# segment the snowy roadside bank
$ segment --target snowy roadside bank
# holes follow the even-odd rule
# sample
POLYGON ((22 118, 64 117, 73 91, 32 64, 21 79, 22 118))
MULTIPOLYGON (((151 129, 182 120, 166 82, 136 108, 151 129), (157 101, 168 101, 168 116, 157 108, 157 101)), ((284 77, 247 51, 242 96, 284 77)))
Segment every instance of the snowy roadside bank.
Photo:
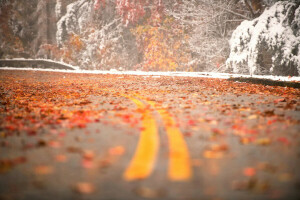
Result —
POLYGON ((300 82, 300 77, 275 76, 267 75, 266 76, 260 75, 255 75, 249 76, 251 75, 235 74, 224 73, 204 72, 157 72, 135 71, 124 71, 112 70, 108 71, 94 70, 63 70, 55 69, 23 68, 1 67, 0 70, 21 70, 38 71, 61 72, 67 73, 90 74, 105 74, 126 75, 130 75, 149 76, 156 77, 163 76, 186 77, 212 78, 230 79, 235 81, 239 81, 242 82, 243 80, 248 82, 252 79, 258 82, 257 80, 266 80, 286 82, 300 82))

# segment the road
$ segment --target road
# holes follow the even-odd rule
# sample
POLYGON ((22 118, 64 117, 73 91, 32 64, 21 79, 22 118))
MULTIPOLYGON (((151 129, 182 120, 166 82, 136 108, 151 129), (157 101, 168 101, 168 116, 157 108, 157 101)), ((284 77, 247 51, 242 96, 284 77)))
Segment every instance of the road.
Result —
POLYGON ((0 199, 58 199, 192 199, 210 199, 214 200, 227 199, 299 199, 300 193, 300 139, 300 90, 289 87, 268 86, 236 82, 220 79, 182 77, 82 74, 55 72, 0 70, 0 199))

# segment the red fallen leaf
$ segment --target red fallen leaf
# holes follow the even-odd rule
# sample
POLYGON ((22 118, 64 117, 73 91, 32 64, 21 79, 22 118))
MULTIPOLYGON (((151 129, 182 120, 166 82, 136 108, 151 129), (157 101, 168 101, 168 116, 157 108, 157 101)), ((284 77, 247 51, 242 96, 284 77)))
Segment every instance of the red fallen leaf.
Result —
POLYGON ((9 125, 4 128, 11 131, 13 131, 17 129, 16 127, 12 125, 9 125))
POLYGON ((94 168, 94 161, 92 160, 86 159, 82 159, 82 162, 81 163, 84 168, 90 169, 94 168))
POLYGON ((217 128, 213 128, 212 131, 215 135, 224 135, 224 131, 221 130, 217 128))
POLYGON ((276 122, 278 121, 275 119, 271 120, 268 120, 267 125, 271 125, 276 122))
POLYGON ((60 132, 59 134, 59 138, 60 136, 61 138, 66 136, 66 133, 64 132, 60 132))
POLYGON ((246 167, 248 168, 244 168, 243 173, 245 176, 251 177, 255 175, 256 174, 256 170, 255 169, 251 167, 246 167))
POLYGON ((33 136, 37 135, 37 131, 33 129, 29 129, 28 131, 27 129, 27 135, 29 136, 33 136))
POLYGON ((107 168, 111 166, 114 161, 112 158, 114 158, 110 156, 105 158, 101 160, 100 159, 99 166, 101 168, 107 168))
POLYGON ((123 122, 128 123, 132 122, 131 121, 131 115, 130 114, 126 114, 122 116, 123 122))
POLYGON ((277 141, 282 143, 286 145, 290 145, 291 143, 287 138, 283 137, 279 137, 277 140, 277 141))
POLYGON ((98 128, 97 130, 96 128, 95 133, 99 134, 101 132, 98 128))
POLYGON ((10 159, 8 159, 0 160, 0 174, 3 173, 4 173, 12 169, 14 166, 25 163, 27 161, 26 157, 21 156, 16 158, 10 159))
POLYGON ((191 137, 193 134, 190 132, 185 132, 183 135, 186 137, 191 137))
POLYGON ((27 160, 27 158, 23 156, 19 156, 21 157, 18 157, 12 160, 13 165, 16 165, 25 163, 27 160))
POLYGON ((192 119, 188 120, 187 124, 190 126, 195 126, 196 124, 197 123, 193 120, 192 119))
POLYGON ((75 188, 74 188, 76 192, 80 193, 81 194, 90 194, 94 192, 95 190, 95 186, 93 184, 86 182, 78 182, 77 184, 76 182, 75 188))
POLYGON ((52 129, 51 128, 50 133, 55 135, 59 133, 58 132, 56 129, 52 129))
POLYGON ((85 128, 86 126, 86 124, 82 123, 80 123, 76 125, 80 128, 85 128))

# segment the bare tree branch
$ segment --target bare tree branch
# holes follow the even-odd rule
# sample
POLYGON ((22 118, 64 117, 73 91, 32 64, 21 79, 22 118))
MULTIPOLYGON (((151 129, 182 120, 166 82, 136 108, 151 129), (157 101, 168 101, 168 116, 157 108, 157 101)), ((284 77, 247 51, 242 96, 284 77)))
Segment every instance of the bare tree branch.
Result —
POLYGON ((218 8, 226 11, 234 15, 239 16, 245 19, 250 20, 252 20, 250 18, 239 13, 233 11, 226 8, 221 7, 216 5, 210 4, 212 7, 218 8))
POLYGON ((248 9, 251 13, 252 17, 255 17, 255 14, 253 10, 248 1, 249 0, 244 0, 245 3, 248 9))

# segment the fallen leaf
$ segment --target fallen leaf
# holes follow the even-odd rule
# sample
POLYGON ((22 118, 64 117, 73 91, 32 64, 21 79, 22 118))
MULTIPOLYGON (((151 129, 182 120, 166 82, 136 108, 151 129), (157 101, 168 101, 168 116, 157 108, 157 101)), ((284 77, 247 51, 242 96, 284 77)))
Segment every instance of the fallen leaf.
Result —
POLYGON ((280 137, 276 140, 279 142, 280 142, 285 145, 289 146, 291 143, 286 137, 280 137))
POLYGON ((283 98, 278 99, 274 100, 275 105, 276 104, 280 102, 285 102, 287 101, 283 98))
POLYGON ((228 145, 226 144, 215 144, 213 145, 209 148, 213 151, 228 151, 229 149, 228 145))
POLYGON ((212 159, 219 159, 223 157, 224 155, 224 153, 222 152, 209 150, 205 150, 207 151, 204 151, 203 155, 205 158, 212 159))
POLYGON ((161 198, 166 196, 166 191, 162 189, 158 190, 153 189, 146 187, 139 187, 133 190, 133 192, 137 195, 144 198, 161 198))
POLYGON ((255 175, 256 174, 256 170, 255 169, 251 167, 246 167, 248 168, 244 168, 243 173, 245 176, 251 177, 255 175))
POLYGON ((84 150, 83 153, 83 158, 87 160, 93 160, 95 157, 95 152, 91 150, 84 150))
POLYGON ((82 194, 91 194, 95 192, 95 187, 92 183, 86 182, 79 182, 75 184, 75 188, 74 188, 77 193, 82 194))
POLYGON ((278 179, 282 182, 290 182, 291 181, 293 176, 291 175, 293 174, 287 173, 282 173, 278 175, 278 179))
POLYGON ((52 147, 53 148, 60 148, 61 147, 61 143, 58 141, 52 140, 48 142, 48 146, 52 147))
POLYGON ((55 156, 55 160, 58 162, 66 162, 67 160, 67 159, 66 155, 62 154, 57 155, 55 156))
POLYGON ((264 146, 270 145, 271 143, 271 139, 269 138, 260 138, 256 140, 256 144, 264 146))
POLYGON ((43 175, 52 174, 54 170, 52 166, 44 165, 38 165, 40 166, 36 166, 34 170, 35 173, 39 175, 43 175))
POLYGON ((109 149, 109 154, 113 156, 120 156, 124 154, 125 152, 125 148, 122 146, 117 146, 109 149))

